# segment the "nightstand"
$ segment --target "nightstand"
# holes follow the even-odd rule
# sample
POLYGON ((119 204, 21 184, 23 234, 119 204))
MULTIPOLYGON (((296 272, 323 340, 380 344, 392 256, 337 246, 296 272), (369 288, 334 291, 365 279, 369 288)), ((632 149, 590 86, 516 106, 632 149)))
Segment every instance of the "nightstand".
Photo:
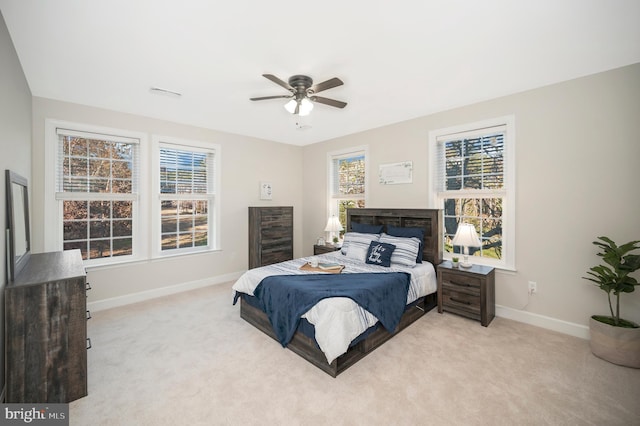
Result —
POLYGON ((437 266, 437 286, 438 313, 445 311, 450 312, 480 321, 483 326, 487 327, 495 315, 495 268, 479 265, 474 265, 469 268, 458 267, 454 268, 448 260, 437 266))
POLYGON ((331 245, 314 245, 314 255, 317 255, 331 252, 340 250, 340 247, 338 247, 331 245))

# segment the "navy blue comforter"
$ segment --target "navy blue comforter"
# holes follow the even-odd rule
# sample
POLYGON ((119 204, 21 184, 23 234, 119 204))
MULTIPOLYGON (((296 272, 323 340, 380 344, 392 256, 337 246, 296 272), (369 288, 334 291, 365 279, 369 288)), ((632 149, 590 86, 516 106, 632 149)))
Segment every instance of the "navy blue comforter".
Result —
POLYGON ((293 275, 271 276, 263 279, 254 291, 254 296, 258 299, 269 319, 279 341, 284 348, 292 338, 298 326, 301 316, 322 299, 329 297, 349 297, 365 309, 377 317, 381 323, 392 334, 398 325, 405 309, 410 279, 410 275, 402 272, 392 272, 390 273, 328 274, 308 275, 293 275))

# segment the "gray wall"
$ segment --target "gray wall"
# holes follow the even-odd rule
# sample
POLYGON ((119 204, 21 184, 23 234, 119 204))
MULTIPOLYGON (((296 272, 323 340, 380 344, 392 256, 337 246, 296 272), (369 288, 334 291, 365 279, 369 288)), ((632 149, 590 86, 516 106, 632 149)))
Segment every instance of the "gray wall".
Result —
MULTIPOLYGON (((89 303, 130 296, 137 293, 156 292, 184 283, 204 284, 216 281, 220 276, 227 280, 237 276, 248 267, 248 206, 269 205, 288 205, 294 207, 294 247, 296 255, 302 255, 302 148, 295 146, 183 125, 160 120, 75 104, 33 97, 33 175, 32 196, 34 209, 32 238, 35 251, 44 251, 44 176, 45 119, 52 119, 146 133, 150 142, 152 134, 219 144, 221 148, 221 193, 219 198, 221 203, 221 250, 203 254, 180 256, 159 260, 151 260, 112 266, 88 268, 88 279, 93 289, 89 294, 89 303), (259 181, 270 181, 274 188, 272 201, 260 201, 259 196, 259 181)), ((143 221, 142 226, 151 226, 151 221, 143 221)))
MULTIPOLYGON (((502 313, 522 313, 585 325, 592 314, 609 312, 605 293, 581 278, 589 268, 599 262, 597 248, 590 243, 598 236, 606 235, 621 243, 640 238, 640 199, 638 190, 640 153, 640 63, 627 67, 480 103, 308 146, 304 151, 304 246, 307 254, 322 231, 326 218, 326 201, 318 193, 326 194, 326 152, 352 146, 369 145, 368 171, 371 177, 368 192, 368 207, 429 208, 427 198, 427 177, 429 166, 427 146, 429 131, 513 114, 516 128, 516 272, 498 272, 496 286, 496 302, 503 307, 502 313), (377 182, 378 164, 413 160, 413 185, 381 185, 377 182), (528 297, 527 281, 537 281, 538 294, 528 297)), ((623 297, 622 312, 627 319, 640 322, 640 291, 623 297)))
MULTIPOLYGON (((4 20, 0 13, 0 171, 2 175, 2 184, 0 188, 0 220, 5 230, 6 222, 6 200, 4 176, 4 170, 9 169, 30 180, 31 176, 31 113, 32 97, 4 20)), ((4 368, 4 289, 6 285, 6 233, 3 232, 2 244, 0 244, 1 273, 0 286, 0 366, 0 382, 4 396, 5 373, 4 368)))

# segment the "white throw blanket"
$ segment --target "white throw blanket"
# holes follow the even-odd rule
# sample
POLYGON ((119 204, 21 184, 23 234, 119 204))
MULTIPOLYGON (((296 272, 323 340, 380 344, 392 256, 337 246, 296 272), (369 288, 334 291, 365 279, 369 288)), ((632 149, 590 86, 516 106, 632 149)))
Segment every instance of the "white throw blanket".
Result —
MULTIPOLYGON (((346 297, 324 298, 303 315, 315 328, 315 338, 320 348, 325 355, 329 364, 336 358, 347 351, 350 343, 367 329, 378 322, 376 317, 361 307, 351 299, 346 297)), ((322 262, 336 262, 346 266, 341 273, 404 272, 411 274, 410 284, 407 299, 407 305, 425 295, 435 292, 437 288, 435 270, 432 264, 425 262, 414 267, 408 267, 394 264, 390 267, 385 267, 367 264, 361 261, 348 258, 339 251, 313 257, 322 262)), ((310 261, 312 257, 306 257, 250 270, 242 275, 233 286, 233 290, 253 296, 255 289, 262 280, 268 276, 283 275, 314 274, 318 272, 303 271, 298 268, 310 261)))

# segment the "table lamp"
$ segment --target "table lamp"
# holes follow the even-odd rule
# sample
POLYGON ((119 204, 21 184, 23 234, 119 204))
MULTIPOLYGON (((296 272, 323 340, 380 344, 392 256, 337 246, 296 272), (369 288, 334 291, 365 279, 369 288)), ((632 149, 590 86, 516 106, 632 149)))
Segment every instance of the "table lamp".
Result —
POLYGON ((468 247, 481 247, 481 242, 476 231, 474 225, 466 223, 461 223, 458 227, 455 235, 451 244, 456 245, 463 247, 464 261, 459 265, 467 269, 473 265, 468 262, 468 247))
POLYGON ((342 231, 344 229, 341 224, 337 216, 331 216, 328 220, 327 224, 325 228, 325 232, 329 232, 329 240, 327 241, 333 242, 333 235, 334 233, 342 231))

